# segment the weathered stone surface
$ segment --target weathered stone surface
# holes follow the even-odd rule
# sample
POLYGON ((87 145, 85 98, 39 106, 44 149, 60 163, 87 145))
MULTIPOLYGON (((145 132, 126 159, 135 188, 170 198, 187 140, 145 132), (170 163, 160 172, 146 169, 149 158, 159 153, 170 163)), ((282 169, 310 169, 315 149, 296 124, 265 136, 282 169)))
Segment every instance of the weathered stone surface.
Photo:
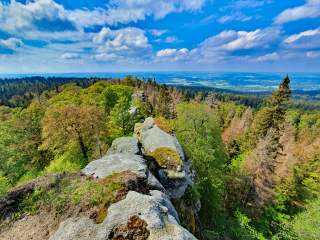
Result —
POLYGON ((127 197, 123 200, 112 205, 108 210, 107 218, 104 223, 107 229, 107 233, 108 237, 113 228, 127 222, 131 216, 138 216, 145 221, 150 232, 149 240, 168 239, 175 239, 179 240, 188 239, 194 239, 196 238, 180 225, 177 213, 170 201, 165 194, 159 191, 151 191, 151 196, 145 195, 132 191, 128 193, 127 197))
MULTIPOLYGON (((50 240, 98 240, 113 239, 115 233, 120 234, 126 234, 121 230, 130 227, 133 218, 138 221, 140 228, 128 230, 128 234, 140 234, 141 238, 135 238, 137 239, 160 240, 194 240, 196 238, 184 228, 180 226, 177 213, 170 201, 166 196, 166 195, 159 191, 151 191, 151 195, 145 195, 132 191, 127 194, 126 198, 110 206, 108 210, 107 217, 102 224, 94 224, 93 221, 87 218, 83 218, 69 219, 61 224, 57 232, 50 237, 50 240)), ((123 238, 127 240, 132 238, 123 238)))
POLYGON ((140 151, 138 146, 138 142, 137 138, 133 137, 122 137, 115 139, 112 144, 107 153, 108 155, 113 154, 120 153, 135 154, 139 154, 140 151))
POLYGON ((142 146, 142 150, 144 154, 154 160, 158 166, 158 176, 159 180, 164 187, 171 198, 179 198, 183 196, 188 186, 192 184, 192 176, 190 161, 186 161, 184 153, 182 148, 176 137, 165 132, 157 126, 152 118, 147 118, 144 123, 135 125, 135 133, 139 140, 142 146))
POLYGON ((146 179, 148 185, 150 189, 165 191, 164 187, 162 185, 153 175, 148 169, 145 161, 142 156, 131 154, 113 154, 105 156, 101 159, 90 162, 82 171, 85 175, 99 178, 103 178, 111 175, 115 173, 119 173, 127 171, 134 173, 143 178, 146 179))
POLYGON ((128 154, 116 154, 106 155, 101 159, 90 162, 82 171, 86 175, 95 177, 102 178, 109 176, 115 173, 119 173, 125 171, 130 171, 142 177, 146 178, 147 167, 145 161, 142 157, 138 155, 128 154))
POLYGON ((104 240, 105 238, 105 231, 102 225, 95 224, 90 218, 84 217, 80 217, 78 218, 71 218, 61 223, 58 229, 49 239, 50 240, 104 240))
POLYGON ((145 153, 152 152, 159 148, 170 148, 177 152, 183 162, 185 159, 184 153, 182 148, 176 137, 169 134, 160 129, 157 125, 155 125, 153 118, 147 118, 143 124, 141 125, 137 125, 135 128, 135 132, 139 138, 140 143, 141 142, 143 149, 145 153))

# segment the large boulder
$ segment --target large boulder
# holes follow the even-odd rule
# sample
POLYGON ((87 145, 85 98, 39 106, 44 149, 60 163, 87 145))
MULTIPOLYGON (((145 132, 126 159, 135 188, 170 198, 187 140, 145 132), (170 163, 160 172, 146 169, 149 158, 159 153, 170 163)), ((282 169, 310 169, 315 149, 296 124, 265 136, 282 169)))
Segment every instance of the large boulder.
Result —
POLYGON ((197 239, 180 225, 177 213, 170 201, 165 194, 159 191, 151 191, 151 195, 146 195, 132 191, 130 191, 124 199, 110 206, 108 210, 107 217, 100 225, 94 224, 89 218, 80 218, 70 219, 62 223, 57 231, 51 236, 50 240, 104 240, 109 239, 111 240, 120 239, 159 240, 157 239, 168 240, 192 240, 197 239))
POLYGON ((107 155, 100 159, 91 162, 81 171, 86 175, 95 177, 99 178, 103 178, 111 175, 115 173, 118 173, 126 171, 130 171, 142 177, 146 178, 147 168, 145 161, 142 156, 131 154, 124 153, 115 154, 107 155))
POLYGON ((110 148, 109 148, 107 153, 108 155, 113 154, 120 153, 135 154, 139 154, 140 151, 138 146, 138 142, 137 138, 133 137, 121 137, 114 140, 110 148))
MULTIPOLYGON (((107 177, 115 173, 119 173, 128 171, 134 173, 143 178, 146 179, 148 187, 151 189, 164 191, 165 190, 161 183, 155 178, 148 168, 145 160, 142 156, 133 154, 125 153, 118 153, 107 155, 100 159, 90 162, 82 171, 85 175, 94 177, 101 178, 107 177)), ((128 141, 130 145, 133 141, 128 141)), ((120 149, 124 150, 124 147, 120 149)))
POLYGON ((184 194, 188 186, 192 184, 192 173, 190 161, 186 160, 182 147, 175 136, 164 131, 158 127, 153 118, 149 117, 142 123, 135 124, 135 134, 141 144, 143 153, 151 162, 151 168, 156 171, 160 181, 168 193, 171 198, 181 198, 184 194))
POLYGON ((145 122, 141 124, 137 124, 135 127, 135 132, 141 144, 145 154, 149 154, 153 153, 158 149, 169 149, 173 151, 181 158, 177 160, 177 164, 181 163, 182 165, 185 158, 184 153, 182 147, 175 136, 169 134, 159 128, 155 123, 153 118, 150 117, 145 120, 145 122))

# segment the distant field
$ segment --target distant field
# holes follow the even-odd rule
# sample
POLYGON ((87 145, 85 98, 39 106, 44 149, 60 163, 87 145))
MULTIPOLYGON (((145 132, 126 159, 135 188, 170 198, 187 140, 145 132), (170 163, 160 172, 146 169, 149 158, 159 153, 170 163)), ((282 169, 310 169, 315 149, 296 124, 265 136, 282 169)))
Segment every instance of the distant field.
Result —
MULTIPOLYGON (((147 78, 155 79, 158 83, 162 83, 170 85, 174 85, 196 87, 203 87, 223 89, 235 91, 252 92, 258 92, 271 91, 277 87, 280 81, 287 73, 267 73, 223 72, 212 73, 204 72, 127 72, 115 73, 105 72, 103 73, 76 73, 44 74, 0 74, 0 78, 13 78, 31 76, 42 76, 46 77, 50 76, 59 77, 98 77, 105 78, 103 77, 121 78, 127 75, 133 75, 142 78, 149 79, 147 78)), ((291 86, 293 90, 306 91, 320 91, 320 73, 288 73, 289 76, 291 80, 291 86)))

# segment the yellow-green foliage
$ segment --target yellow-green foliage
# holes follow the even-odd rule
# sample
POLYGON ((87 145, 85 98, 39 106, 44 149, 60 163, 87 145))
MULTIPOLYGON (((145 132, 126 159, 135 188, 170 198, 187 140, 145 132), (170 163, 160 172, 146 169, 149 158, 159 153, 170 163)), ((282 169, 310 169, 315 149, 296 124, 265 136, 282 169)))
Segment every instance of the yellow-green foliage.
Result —
POLYGON ((9 182, 7 178, 3 176, 0 176, 0 197, 4 195, 6 193, 10 186, 9 182))
POLYGON ((66 211, 72 209, 73 207, 77 207, 83 210, 84 212, 89 210, 96 206, 99 208, 98 214, 96 217, 96 221, 102 222, 106 214, 106 210, 110 204, 116 201, 117 192, 125 188, 123 177, 120 173, 99 180, 87 177, 82 177, 78 175, 67 175, 61 178, 52 178, 48 180, 53 182, 52 183, 50 188, 46 187, 38 187, 35 191, 24 198, 19 207, 21 210, 21 214, 27 213, 32 214, 37 214, 43 208, 54 210, 62 215, 66 211))
POLYGON ((157 163, 158 163, 160 167, 165 168, 172 170, 176 170, 178 166, 183 166, 183 163, 178 153, 174 150, 170 148, 166 147, 160 147, 162 148, 158 148, 154 151, 146 154, 154 158, 157 163))
POLYGON ((77 146, 76 144, 71 144, 65 153, 61 155, 56 157, 53 161, 51 161, 49 166, 44 170, 49 173, 64 172, 75 172, 81 170, 87 163, 87 162, 83 157, 81 154, 80 150, 77 146))
POLYGON ((294 233, 297 237, 296 239, 303 240, 318 240, 320 237, 320 201, 319 199, 317 200, 312 202, 307 205, 305 211, 295 216, 291 225, 294 233))
POLYGON ((169 121, 164 118, 160 116, 161 117, 154 118, 154 121, 157 126, 162 130, 168 133, 173 133, 173 129, 171 127, 169 121))

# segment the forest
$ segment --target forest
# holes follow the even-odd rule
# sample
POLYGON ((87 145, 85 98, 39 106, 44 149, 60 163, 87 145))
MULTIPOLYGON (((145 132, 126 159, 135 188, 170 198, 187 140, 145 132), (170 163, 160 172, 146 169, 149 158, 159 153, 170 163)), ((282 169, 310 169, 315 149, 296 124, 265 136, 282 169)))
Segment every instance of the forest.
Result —
POLYGON ((133 134, 134 124, 152 115, 163 130, 176 134, 197 174, 197 181, 190 193, 192 198, 200 199, 202 207, 199 214, 201 239, 280 240, 315 240, 320 238, 320 104, 317 100, 310 101, 294 97, 290 87, 290 78, 279 79, 279 88, 272 93, 261 97, 251 94, 239 94, 159 85, 153 80, 141 80, 131 76, 120 79, 90 79, 34 78, 11 81, 9 79, 0 81, 0 197, 5 195, 12 188, 39 177, 58 172, 78 172, 88 163, 103 156, 107 151, 114 139, 121 136, 129 136, 133 134))

